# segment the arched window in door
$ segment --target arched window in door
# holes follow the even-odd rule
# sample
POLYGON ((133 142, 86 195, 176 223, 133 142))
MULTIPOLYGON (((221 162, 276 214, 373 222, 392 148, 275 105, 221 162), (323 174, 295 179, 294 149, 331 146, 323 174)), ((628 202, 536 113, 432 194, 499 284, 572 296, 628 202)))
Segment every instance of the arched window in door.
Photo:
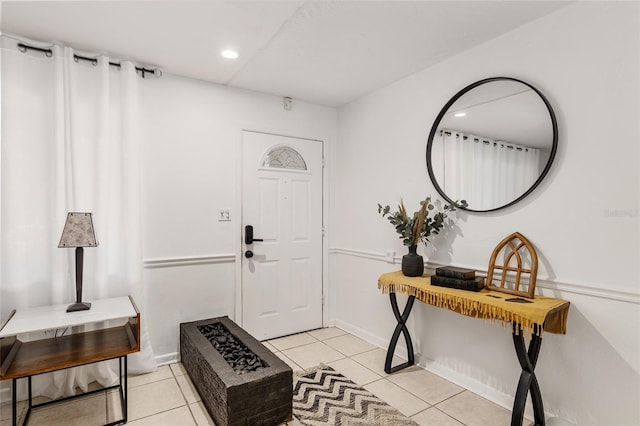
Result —
POLYGON ((302 170, 307 170, 307 166, 302 156, 293 148, 286 146, 277 146, 270 149, 263 158, 262 163, 262 167, 271 168, 302 170))

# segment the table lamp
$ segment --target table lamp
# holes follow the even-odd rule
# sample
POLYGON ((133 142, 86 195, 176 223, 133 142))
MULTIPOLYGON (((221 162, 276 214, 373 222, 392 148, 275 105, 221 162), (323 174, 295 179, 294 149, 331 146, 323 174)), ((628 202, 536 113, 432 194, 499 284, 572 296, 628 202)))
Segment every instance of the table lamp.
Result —
POLYGON ((72 312, 86 310, 90 309, 92 303, 82 302, 82 286, 83 264, 83 247, 95 247, 99 244, 96 240, 92 219, 92 213, 76 212, 68 212, 64 227, 58 247, 61 248, 76 248, 75 254, 76 268, 76 303, 68 306, 67 312, 72 312))

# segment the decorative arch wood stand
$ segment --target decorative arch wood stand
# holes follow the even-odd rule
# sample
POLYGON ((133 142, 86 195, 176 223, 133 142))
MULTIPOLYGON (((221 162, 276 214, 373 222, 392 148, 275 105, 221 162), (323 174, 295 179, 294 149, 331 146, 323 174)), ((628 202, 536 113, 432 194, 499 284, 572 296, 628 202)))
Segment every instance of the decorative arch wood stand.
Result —
POLYGON ((490 259, 487 277, 487 283, 486 287, 492 290, 503 292, 532 299, 534 298, 538 264, 538 257, 535 249, 528 239, 518 232, 515 232, 504 239, 498 244, 494 250, 490 259), (515 276, 513 288, 509 288, 510 282, 508 278, 510 273, 515 276), (504 264, 497 263, 500 252, 504 252, 504 264), (521 286, 525 285, 523 280, 528 275, 527 290, 520 290, 521 286), (500 270, 500 274, 498 277, 500 286, 494 285, 495 275, 500 270), (530 263, 530 267, 526 269, 526 263, 530 263))

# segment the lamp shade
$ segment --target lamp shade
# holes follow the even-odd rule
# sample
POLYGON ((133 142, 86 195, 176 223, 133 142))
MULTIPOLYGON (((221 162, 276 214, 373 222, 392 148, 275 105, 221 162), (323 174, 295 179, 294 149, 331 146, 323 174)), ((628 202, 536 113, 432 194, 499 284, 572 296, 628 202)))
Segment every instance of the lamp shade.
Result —
POLYGON ((86 247, 95 247, 99 244, 97 243, 92 220, 92 213, 78 212, 68 212, 65 224, 58 247, 61 248, 86 247))

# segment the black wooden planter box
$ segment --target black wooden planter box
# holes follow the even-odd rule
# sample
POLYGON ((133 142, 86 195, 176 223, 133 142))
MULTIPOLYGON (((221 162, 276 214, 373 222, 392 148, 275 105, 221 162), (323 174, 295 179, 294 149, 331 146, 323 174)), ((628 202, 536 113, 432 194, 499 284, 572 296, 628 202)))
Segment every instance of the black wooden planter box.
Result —
POLYGON ((227 317, 209 319, 180 324, 180 351, 182 363, 200 395, 204 404, 217 426, 230 425, 277 425, 292 419, 292 369, 262 344, 227 317), (201 332, 197 326, 216 323, 220 322, 238 339, 267 364, 266 368, 243 374, 236 373, 201 332))

